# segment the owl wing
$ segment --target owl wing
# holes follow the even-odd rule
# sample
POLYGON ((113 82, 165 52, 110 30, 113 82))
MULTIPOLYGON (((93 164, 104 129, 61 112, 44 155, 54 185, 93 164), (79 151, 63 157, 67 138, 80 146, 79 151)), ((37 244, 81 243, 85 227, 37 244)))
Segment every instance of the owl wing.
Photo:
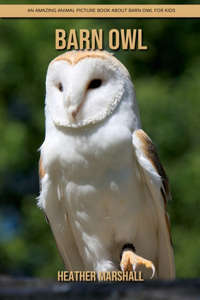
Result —
POLYGON ((133 145, 136 156, 139 173, 139 177, 148 188, 151 195, 157 211, 158 221, 158 261, 156 262, 158 275, 161 278, 172 279, 175 277, 175 273, 174 258, 172 244, 170 230, 169 217, 167 211, 166 205, 168 200, 171 199, 171 194, 169 182, 168 178, 160 162, 157 152, 156 148, 152 141, 148 136, 143 130, 140 129, 133 132, 133 145))
POLYGON ((84 270, 83 262, 78 250, 70 224, 68 214, 65 205, 64 194, 63 196, 62 186, 56 183, 56 184, 51 181, 48 174, 44 170, 42 162, 42 158, 40 156, 39 166, 40 188, 40 194, 39 198, 38 205, 42 210, 44 214, 45 218, 47 222, 50 226, 55 239, 58 250, 65 266, 68 271, 80 271, 84 270))

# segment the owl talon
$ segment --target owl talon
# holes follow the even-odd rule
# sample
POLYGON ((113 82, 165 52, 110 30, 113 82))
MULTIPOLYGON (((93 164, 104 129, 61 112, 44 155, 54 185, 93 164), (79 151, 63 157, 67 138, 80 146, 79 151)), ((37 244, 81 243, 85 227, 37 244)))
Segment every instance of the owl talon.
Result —
POLYGON ((150 279, 151 279, 154 277, 155 273, 155 267, 152 262, 141 257, 137 255, 131 250, 128 249, 123 251, 120 266, 122 271, 129 271, 133 270, 135 272, 136 269, 138 265, 143 265, 147 268, 151 268, 153 272, 153 273, 150 279))
POLYGON ((120 266, 123 273, 125 270, 125 268, 123 264, 120 264, 120 266))
POLYGON ((155 273, 155 267, 152 263, 151 269, 152 268, 153 273, 151 277, 149 278, 152 279, 154 277, 155 273))
POLYGON ((133 263, 135 264, 132 264, 133 271, 135 272, 136 271, 137 263, 133 263))

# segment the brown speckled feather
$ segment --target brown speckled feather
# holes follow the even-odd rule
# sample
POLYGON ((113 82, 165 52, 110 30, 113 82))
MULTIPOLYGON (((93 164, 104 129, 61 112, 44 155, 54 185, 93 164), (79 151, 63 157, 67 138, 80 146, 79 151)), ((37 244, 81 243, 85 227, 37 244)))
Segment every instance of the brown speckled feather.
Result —
POLYGON ((39 165, 39 175, 40 181, 45 175, 45 171, 42 164, 42 159, 40 156, 39 165))
POLYGON ((140 143, 140 148, 142 152, 149 160, 156 170, 159 175, 161 176, 164 189, 164 193, 163 191, 162 194, 164 198, 165 204, 167 200, 171 199, 171 192, 170 187, 169 180, 163 167, 159 159, 156 147, 152 141, 149 137, 142 129, 135 131, 134 135, 135 134, 140 140, 141 144, 140 143))
POLYGON ((160 191, 164 202, 165 208, 165 219, 171 243, 172 246, 172 242, 170 230, 170 225, 169 218, 167 212, 167 205, 166 205, 168 200, 171 199, 171 191, 170 187, 169 180, 163 167, 159 159, 156 147, 152 141, 149 137, 143 130, 140 129, 134 132, 134 133, 138 138, 140 142, 139 147, 141 151, 149 160, 154 167, 157 172, 161 177, 163 186, 160 191))
POLYGON ((113 59, 109 62, 111 63, 113 63, 115 62, 118 67, 127 75, 125 76, 129 76, 129 74, 123 64, 116 59, 113 55, 105 51, 97 50, 89 50, 78 51, 74 50, 74 51, 65 52, 54 59, 50 64, 50 66, 53 62, 58 61, 66 61, 73 66, 83 59, 88 58, 97 58, 109 60, 107 59, 111 58, 113 59))
MULTIPOLYGON (((40 156, 39 163, 39 173, 40 187, 40 193, 42 189, 41 180, 43 179, 45 175, 45 171, 42 164, 42 159, 40 156)), ((49 225, 49 221, 45 212, 43 208, 42 210, 46 221, 49 225)))

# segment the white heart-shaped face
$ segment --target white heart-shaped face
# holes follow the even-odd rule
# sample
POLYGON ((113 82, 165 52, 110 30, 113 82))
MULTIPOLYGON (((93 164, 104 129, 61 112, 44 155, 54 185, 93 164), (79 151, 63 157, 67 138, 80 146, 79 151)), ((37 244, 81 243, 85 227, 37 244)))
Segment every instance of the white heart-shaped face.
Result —
POLYGON ((50 65, 48 69, 46 81, 46 105, 53 121, 57 126, 61 126, 78 128, 86 125, 99 122, 103 120, 112 113, 122 98, 124 91, 124 71, 115 58, 111 56, 86 56, 74 63, 70 63, 70 61, 63 58, 55 59, 50 65))

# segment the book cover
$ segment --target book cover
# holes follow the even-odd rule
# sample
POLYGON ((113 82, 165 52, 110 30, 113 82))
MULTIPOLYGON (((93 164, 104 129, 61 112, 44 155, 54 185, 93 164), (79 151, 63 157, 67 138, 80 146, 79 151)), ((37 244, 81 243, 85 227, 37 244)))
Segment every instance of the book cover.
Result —
POLYGON ((167 207, 170 218, 170 224, 175 260, 176 278, 194 278, 200 276, 199 252, 200 236, 199 202, 200 162, 199 155, 200 149, 199 126, 200 105, 199 92, 200 57, 199 53, 200 43, 200 5, 133 5, 128 2, 116 4, 82 5, 54 4, 14 5, 11 0, 9 4, 0 6, 0 118, 0 196, 0 274, 57 278, 57 272, 65 270, 57 249, 50 227, 45 221, 42 211, 36 206, 39 193, 38 161, 40 155, 38 151, 45 138, 45 119, 44 112, 46 72, 49 64, 55 57, 68 51, 85 49, 92 50, 98 49, 110 52, 126 67, 130 74, 135 88, 141 119, 142 128, 155 144, 162 164, 169 178, 173 201, 169 201, 167 207))

